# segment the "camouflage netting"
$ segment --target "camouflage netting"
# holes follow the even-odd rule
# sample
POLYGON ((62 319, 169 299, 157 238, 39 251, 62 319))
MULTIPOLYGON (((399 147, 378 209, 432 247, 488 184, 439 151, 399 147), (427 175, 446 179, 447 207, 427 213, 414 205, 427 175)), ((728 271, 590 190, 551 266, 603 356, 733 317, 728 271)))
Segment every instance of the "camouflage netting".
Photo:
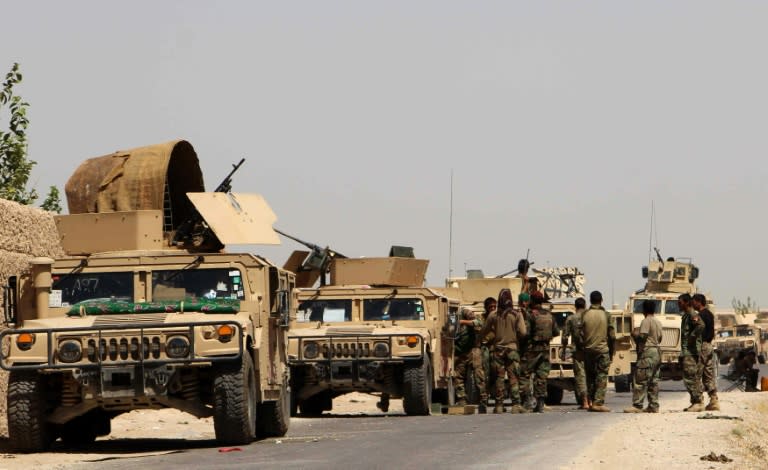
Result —
MULTIPOLYGON (((0 199, 0 284, 5 286, 8 276, 20 273, 27 269, 28 262, 31 258, 39 256, 55 257, 63 255, 52 214, 33 207, 25 206, 9 201, 0 199)), ((6 410, 7 372, 0 370, 0 435, 7 435, 6 410)), ((0 301, 2 301, 2 291, 0 291, 0 301)))

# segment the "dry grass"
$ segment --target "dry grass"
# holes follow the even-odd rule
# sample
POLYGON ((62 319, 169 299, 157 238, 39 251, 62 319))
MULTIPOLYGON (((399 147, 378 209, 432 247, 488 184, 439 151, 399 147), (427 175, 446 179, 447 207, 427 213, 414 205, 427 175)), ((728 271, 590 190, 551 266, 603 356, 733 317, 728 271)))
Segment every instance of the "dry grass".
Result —
POLYGON ((729 438, 743 458, 745 463, 752 468, 764 468, 768 457, 768 428, 766 424, 768 420, 768 392, 751 394, 745 403, 741 415, 744 421, 733 427, 731 431, 729 438))

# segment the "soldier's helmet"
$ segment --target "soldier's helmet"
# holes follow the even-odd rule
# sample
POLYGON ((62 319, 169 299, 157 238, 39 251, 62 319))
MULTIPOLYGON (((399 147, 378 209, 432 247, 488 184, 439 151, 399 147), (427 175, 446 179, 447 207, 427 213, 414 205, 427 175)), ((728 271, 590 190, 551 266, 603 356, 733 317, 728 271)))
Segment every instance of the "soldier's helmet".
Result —
POLYGON ((475 315, 474 311, 473 311, 468 308, 463 308, 461 312, 461 318, 464 320, 473 320, 475 319, 475 315))

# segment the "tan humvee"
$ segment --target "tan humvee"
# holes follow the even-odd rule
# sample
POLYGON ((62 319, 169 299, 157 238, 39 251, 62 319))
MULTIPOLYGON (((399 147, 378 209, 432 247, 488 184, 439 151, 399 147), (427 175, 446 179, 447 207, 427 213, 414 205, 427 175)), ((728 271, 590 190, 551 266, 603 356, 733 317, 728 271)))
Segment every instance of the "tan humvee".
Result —
MULTIPOLYGON (((647 279, 645 287, 631 295, 625 307, 625 312, 633 314, 633 324, 638 327, 643 320, 642 305, 645 300, 650 299, 656 304, 655 317, 662 324, 661 363, 661 380, 673 379, 678 380, 682 379, 682 368, 678 361, 681 351, 680 330, 682 314, 679 309, 677 299, 682 293, 694 294, 698 292, 695 283, 700 271, 690 260, 682 261, 676 261, 671 258, 665 262, 659 254, 658 259, 643 267, 643 277, 647 279)), ((632 368, 636 363, 636 346, 633 340, 632 359, 632 368)), ((715 311, 711 298, 707 297, 708 306, 711 311, 715 311)))
POLYGON ((758 324, 745 324, 718 328, 713 343, 714 350, 720 364, 725 365, 730 363, 732 359, 736 358, 741 351, 752 350, 756 353, 757 360, 762 364, 766 362, 766 354, 765 343, 768 338, 768 332, 758 324))
POLYGON ((202 192, 202 179, 193 148, 185 141, 124 151, 84 162, 66 186, 70 210, 80 212, 55 218, 67 256, 60 259, 35 258, 29 271, 10 278, 4 310, 11 327, 0 335, 11 347, 0 358, 0 366, 10 371, 8 390, 8 421, 11 446, 22 451, 41 451, 58 437, 71 444, 84 444, 110 432, 110 420, 119 414, 138 409, 176 408, 198 417, 213 416, 216 438, 224 444, 244 444, 259 436, 284 435, 290 422, 285 332, 295 276, 256 255, 207 250, 228 243, 280 243, 271 228, 275 216, 260 196, 202 192), (175 187, 189 192, 195 206, 184 204, 184 195, 169 191, 175 187))
POLYGON ((425 415, 430 413, 433 399, 453 404, 453 343, 459 307, 458 302, 430 288, 422 287, 428 260, 400 257, 382 258, 334 259, 331 264, 331 283, 322 287, 296 289, 298 312, 292 319, 289 334, 289 362, 291 370, 291 393, 293 412, 300 411, 302 415, 316 415, 332 409, 332 398, 353 391, 381 394, 380 410, 387 411, 390 398, 402 398, 405 412, 409 415, 425 415))

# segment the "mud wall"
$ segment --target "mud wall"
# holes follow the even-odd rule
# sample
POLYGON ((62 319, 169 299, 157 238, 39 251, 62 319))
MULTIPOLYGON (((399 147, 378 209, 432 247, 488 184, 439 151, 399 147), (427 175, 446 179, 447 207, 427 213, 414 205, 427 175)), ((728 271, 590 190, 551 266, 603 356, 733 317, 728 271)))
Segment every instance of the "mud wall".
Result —
MULTIPOLYGON (((5 286, 8 276, 21 273, 27 269, 28 262, 31 258, 39 256, 55 257, 63 255, 52 213, 6 200, 0 198, 0 284, 5 286)), ((7 436, 6 411, 7 372, 0 370, 0 436, 7 436)), ((0 302, 2 299, 2 291, 0 291, 0 302)))

